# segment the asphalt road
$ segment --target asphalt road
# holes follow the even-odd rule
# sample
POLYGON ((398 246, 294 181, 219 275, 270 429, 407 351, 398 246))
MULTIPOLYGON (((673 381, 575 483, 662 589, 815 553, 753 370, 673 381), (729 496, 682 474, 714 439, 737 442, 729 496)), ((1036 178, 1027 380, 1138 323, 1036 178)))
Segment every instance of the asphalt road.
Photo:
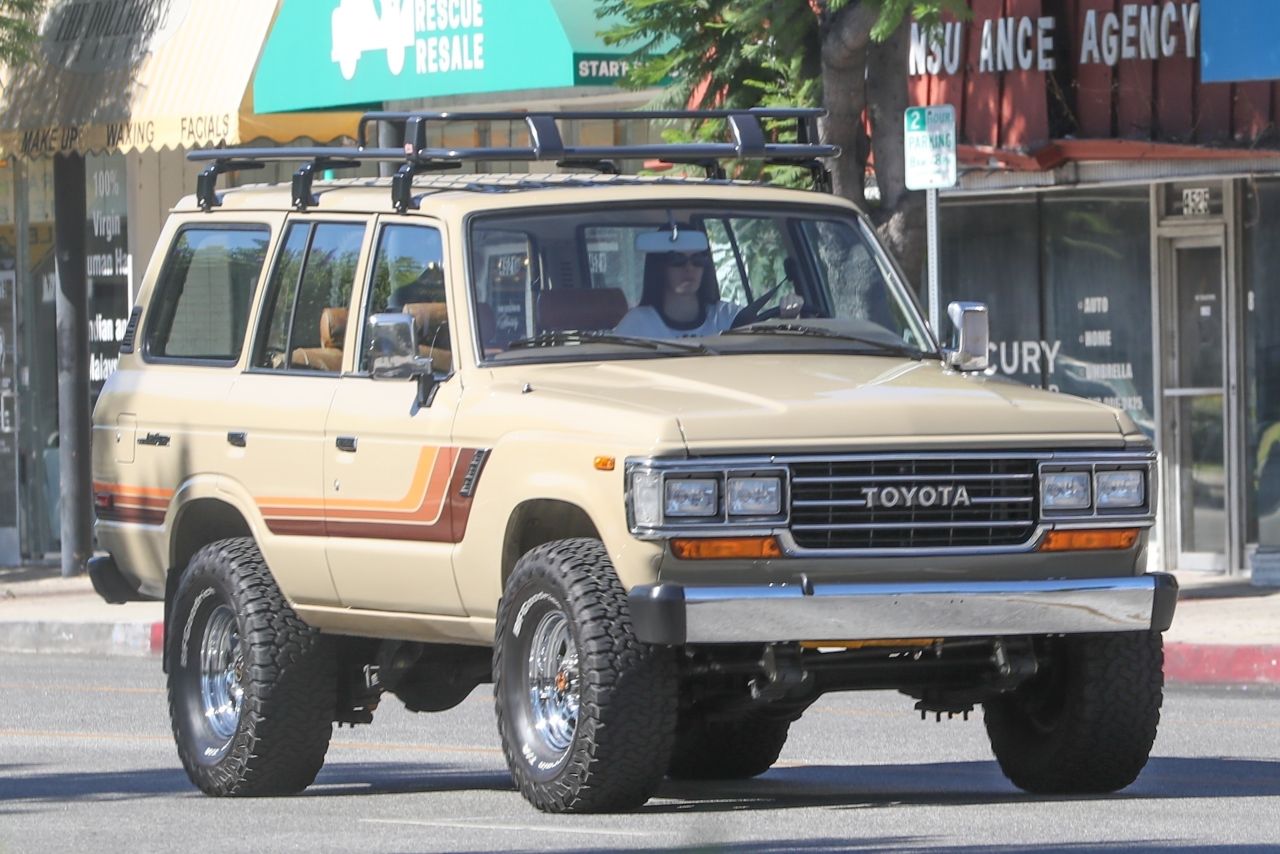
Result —
POLYGON ((1170 691, 1153 759, 1136 784, 1116 796, 1041 799, 1020 793, 1005 781, 991 758, 980 719, 921 722, 907 698, 890 692, 824 697, 795 727, 778 767, 759 779, 739 784, 667 784, 642 812, 611 816, 550 816, 536 812, 513 790, 500 753, 487 686, 450 713, 414 716, 388 697, 372 726, 338 731, 317 784, 297 798, 225 801, 202 796, 188 784, 171 742, 162 675, 155 660, 34 657, 0 657, 0 852, 89 851, 555 851, 651 849, 705 852, 918 850, 987 851, 1277 850, 1280 838, 1280 692, 1170 691))

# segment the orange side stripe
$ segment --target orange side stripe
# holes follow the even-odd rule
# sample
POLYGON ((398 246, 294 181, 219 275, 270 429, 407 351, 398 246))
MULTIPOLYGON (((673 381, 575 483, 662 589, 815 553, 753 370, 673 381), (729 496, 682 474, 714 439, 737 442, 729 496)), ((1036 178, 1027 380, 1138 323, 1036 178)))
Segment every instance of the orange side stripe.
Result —
POLYGON ((359 511, 346 504, 330 509, 326 514, 328 519, 336 521, 353 519, 364 520, 402 520, 408 522, 428 522, 433 523, 439 520, 445 505, 449 487, 453 480, 459 454, 457 448, 445 448, 440 455, 443 459, 433 468, 428 487, 417 508, 407 514, 396 511, 359 511))
MULTIPOLYGON (((421 450, 413 478, 405 494, 398 499, 369 499, 343 501, 340 507, 353 509, 364 508, 388 511, 412 511, 420 504, 423 491, 427 488, 429 476, 441 451, 456 453, 456 449, 446 448, 425 447, 421 450)), ((255 498, 264 514, 269 511, 277 515, 310 515, 296 512, 311 508, 324 512, 325 500, 282 496, 255 498)))
POLYGON ((94 481, 92 487, 94 491, 134 497, 153 497, 168 500, 174 495, 174 490, 131 486, 94 481))

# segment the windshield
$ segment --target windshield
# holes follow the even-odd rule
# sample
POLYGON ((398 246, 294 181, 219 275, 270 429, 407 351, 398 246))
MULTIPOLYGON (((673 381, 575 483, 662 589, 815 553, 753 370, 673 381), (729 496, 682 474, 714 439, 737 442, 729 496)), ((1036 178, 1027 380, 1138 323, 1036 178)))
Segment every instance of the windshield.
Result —
POLYGON ((470 248, 472 303, 485 363, 597 360, 766 352, 853 353, 919 358, 936 350, 917 309, 863 222, 851 213, 834 209, 691 206, 585 207, 478 217, 472 222, 470 248))

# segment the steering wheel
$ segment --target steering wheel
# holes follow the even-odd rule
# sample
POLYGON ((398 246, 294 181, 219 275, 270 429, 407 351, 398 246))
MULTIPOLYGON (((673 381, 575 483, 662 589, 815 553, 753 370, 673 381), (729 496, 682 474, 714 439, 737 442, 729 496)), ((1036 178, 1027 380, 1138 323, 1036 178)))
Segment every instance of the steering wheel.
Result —
POLYGON ((779 316, 781 309, 777 306, 767 309, 763 308, 786 283, 789 279, 785 278, 773 287, 741 309, 735 316, 730 328, 735 328, 753 323, 761 320, 773 318, 779 316))

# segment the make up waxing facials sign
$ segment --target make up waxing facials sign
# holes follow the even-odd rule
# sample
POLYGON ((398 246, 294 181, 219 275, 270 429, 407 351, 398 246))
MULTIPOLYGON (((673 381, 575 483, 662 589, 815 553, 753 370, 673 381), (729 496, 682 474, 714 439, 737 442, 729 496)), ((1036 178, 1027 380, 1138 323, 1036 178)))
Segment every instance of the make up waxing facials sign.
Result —
MULTIPOLYGON (((958 73, 965 64, 979 73, 1023 71, 1053 72, 1056 68, 1062 45, 1064 23, 1052 16, 1005 16, 944 24, 939 39, 931 40, 918 24, 912 23, 909 73, 913 76, 958 73), (966 59, 965 52, 971 48, 970 28, 978 29, 977 56, 966 59)), ((1116 11, 1084 10, 1080 24, 1080 32, 1072 60, 1081 66, 1098 65, 1114 67, 1123 60, 1160 60, 1179 56, 1196 59, 1200 19, 1200 2, 1123 3, 1116 11)))

